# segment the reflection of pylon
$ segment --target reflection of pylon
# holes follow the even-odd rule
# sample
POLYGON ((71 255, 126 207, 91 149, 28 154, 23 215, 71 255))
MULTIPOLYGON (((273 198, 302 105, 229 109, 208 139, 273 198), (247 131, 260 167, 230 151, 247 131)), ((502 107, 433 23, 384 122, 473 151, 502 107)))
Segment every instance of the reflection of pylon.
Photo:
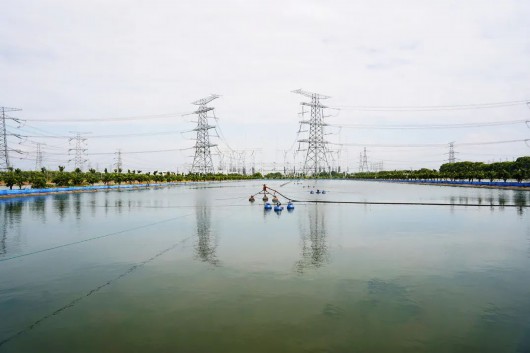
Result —
POLYGON ((310 103, 305 102, 301 103, 304 106, 309 106, 311 109, 311 116, 309 121, 303 120, 302 119, 301 124, 309 124, 309 137, 298 141, 308 143, 308 147, 303 169, 303 173, 307 175, 313 175, 331 170, 328 157, 329 153, 326 146, 327 142, 324 139, 324 126, 327 125, 323 122, 324 114, 324 110, 325 106, 320 103, 320 99, 326 99, 331 97, 316 93, 308 92, 300 89, 292 92, 295 93, 300 94, 312 99, 310 103))
POLYGON ((197 116, 197 127, 193 130, 197 132, 194 158, 191 169, 191 173, 206 174, 214 173, 214 168, 211 155, 210 147, 216 146, 210 143, 210 139, 209 130, 216 127, 208 124, 208 119, 207 112, 215 108, 205 106, 207 104, 220 96, 216 95, 211 95, 191 103, 199 106, 198 110, 194 112, 197 116))
POLYGON ((302 258, 295 264, 297 272, 302 273, 311 268, 319 268, 326 264, 329 260, 329 252, 327 242, 327 235, 324 209, 320 207, 322 205, 315 204, 314 207, 310 207, 308 211, 309 219, 309 230, 305 229, 299 233, 303 234, 301 245, 302 247, 301 252, 302 258))
POLYGON ((199 204, 196 208, 197 235, 197 239, 195 247, 196 255, 201 261, 206 262, 217 267, 220 263, 216 254, 217 246, 217 242, 215 234, 212 230, 211 221, 210 208, 206 206, 203 202, 199 202, 199 204))

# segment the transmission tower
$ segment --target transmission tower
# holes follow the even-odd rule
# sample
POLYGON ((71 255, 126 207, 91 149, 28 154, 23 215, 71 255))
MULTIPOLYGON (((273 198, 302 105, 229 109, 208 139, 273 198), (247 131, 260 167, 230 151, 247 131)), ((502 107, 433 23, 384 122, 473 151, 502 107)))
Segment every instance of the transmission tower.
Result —
POLYGON ((75 142, 75 147, 68 150, 70 151, 75 151, 75 155, 73 161, 76 169, 78 168, 81 170, 83 170, 84 163, 88 160, 84 157, 87 150, 86 145, 86 138, 81 135, 87 133, 80 132, 70 132, 75 133, 75 137, 69 138, 69 142, 75 142))
POLYGON ((119 148, 116 153, 116 164, 115 162, 116 170, 119 172, 121 172, 122 168, 122 158, 121 151, 119 148))
POLYGON ((306 175, 315 175, 321 172, 324 172, 330 169, 328 158, 329 152, 326 145, 327 143, 324 139, 324 128, 327 124, 323 123, 324 115, 324 110, 325 106, 320 103, 320 99, 327 99, 331 97, 327 96, 298 89, 291 92, 300 94, 311 99, 311 103, 303 102, 300 104, 303 106, 309 106, 311 110, 311 115, 309 120, 301 120, 300 123, 309 125, 309 135, 307 139, 298 140, 298 142, 308 143, 307 152, 303 167, 303 173, 306 175))
POLYGON ((208 112, 215 109, 207 106, 207 104, 220 96, 213 94, 209 96, 191 103, 200 107, 193 113, 197 115, 197 126, 193 131, 197 131, 194 160, 191 169, 191 173, 206 174, 214 173, 214 168, 211 155, 210 147, 217 146, 210 143, 209 129, 215 128, 215 125, 208 125, 208 112))
POLYGON ((369 170, 367 154, 366 147, 362 150, 364 151, 360 153, 360 162, 359 171, 362 172, 368 172, 369 170))
POLYGON ((35 170, 39 170, 42 168, 43 160, 42 152, 41 147, 41 143, 37 143, 36 146, 36 155, 35 170))
POLYGON ((381 162, 372 162, 371 165, 371 171, 375 172, 379 172, 383 170, 383 161, 379 161, 381 162))
POLYGON ((448 162, 449 163, 455 163, 455 159, 454 142, 450 142, 449 145, 448 162))
POLYGON ((363 155, 361 151, 359 154, 359 172, 363 172, 363 167, 362 169, 363 161, 363 155))
POLYGON ((0 134, 0 170, 6 170, 11 167, 9 159, 9 152, 7 136, 7 131, 6 120, 12 120, 18 123, 20 122, 19 120, 8 116, 6 116, 6 112, 20 111, 22 109, 18 108, 0 107, 1 111, 0 134))

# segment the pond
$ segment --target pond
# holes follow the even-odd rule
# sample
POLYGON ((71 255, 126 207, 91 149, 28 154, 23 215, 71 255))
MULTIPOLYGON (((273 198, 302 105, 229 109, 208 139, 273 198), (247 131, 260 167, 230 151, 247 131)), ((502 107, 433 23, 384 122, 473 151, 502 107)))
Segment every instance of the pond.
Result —
POLYGON ((530 192, 506 190, 351 181, 268 181, 268 185, 296 201, 294 212, 264 211, 261 199, 250 205, 248 196, 259 191, 263 181, 192 183, 154 189, 66 194, 0 200, 0 352, 411 352, 530 352, 530 245, 530 192), (313 199, 321 201, 388 202, 384 204, 312 203, 313 199), (315 189, 326 190, 326 194, 309 194, 315 189))

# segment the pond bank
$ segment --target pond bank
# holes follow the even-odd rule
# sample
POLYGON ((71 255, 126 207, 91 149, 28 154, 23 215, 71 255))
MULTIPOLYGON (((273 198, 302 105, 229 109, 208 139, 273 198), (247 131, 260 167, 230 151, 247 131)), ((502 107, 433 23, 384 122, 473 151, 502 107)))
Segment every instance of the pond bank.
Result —
POLYGON ((144 184, 107 185, 84 186, 70 187, 63 187, 49 188, 35 189, 31 188, 8 190, 10 189, 0 190, 0 199, 5 198, 20 197, 42 195, 46 195, 64 193, 70 193, 93 192, 109 190, 145 189, 144 188, 169 186, 178 184, 175 182, 168 183, 144 184))

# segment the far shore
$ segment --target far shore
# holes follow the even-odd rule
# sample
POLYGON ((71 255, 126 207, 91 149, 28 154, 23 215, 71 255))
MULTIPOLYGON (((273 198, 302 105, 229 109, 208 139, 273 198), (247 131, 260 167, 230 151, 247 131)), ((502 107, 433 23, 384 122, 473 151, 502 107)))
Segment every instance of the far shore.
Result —
POLYGON ((423 185, 438 186, 459 187, 476 188, 495 189, 512 190, 519 190, 530 191, 530 187, 526 186, 516 186, 510 185, 512 186, 492 185, 480 185, 468 184, 464 183, 462 184, 458 184, 439 182, 433 183, 435 182, 423 181, 408 181, 378 180, 379 181, 391 182, 407 184, 423 185))

